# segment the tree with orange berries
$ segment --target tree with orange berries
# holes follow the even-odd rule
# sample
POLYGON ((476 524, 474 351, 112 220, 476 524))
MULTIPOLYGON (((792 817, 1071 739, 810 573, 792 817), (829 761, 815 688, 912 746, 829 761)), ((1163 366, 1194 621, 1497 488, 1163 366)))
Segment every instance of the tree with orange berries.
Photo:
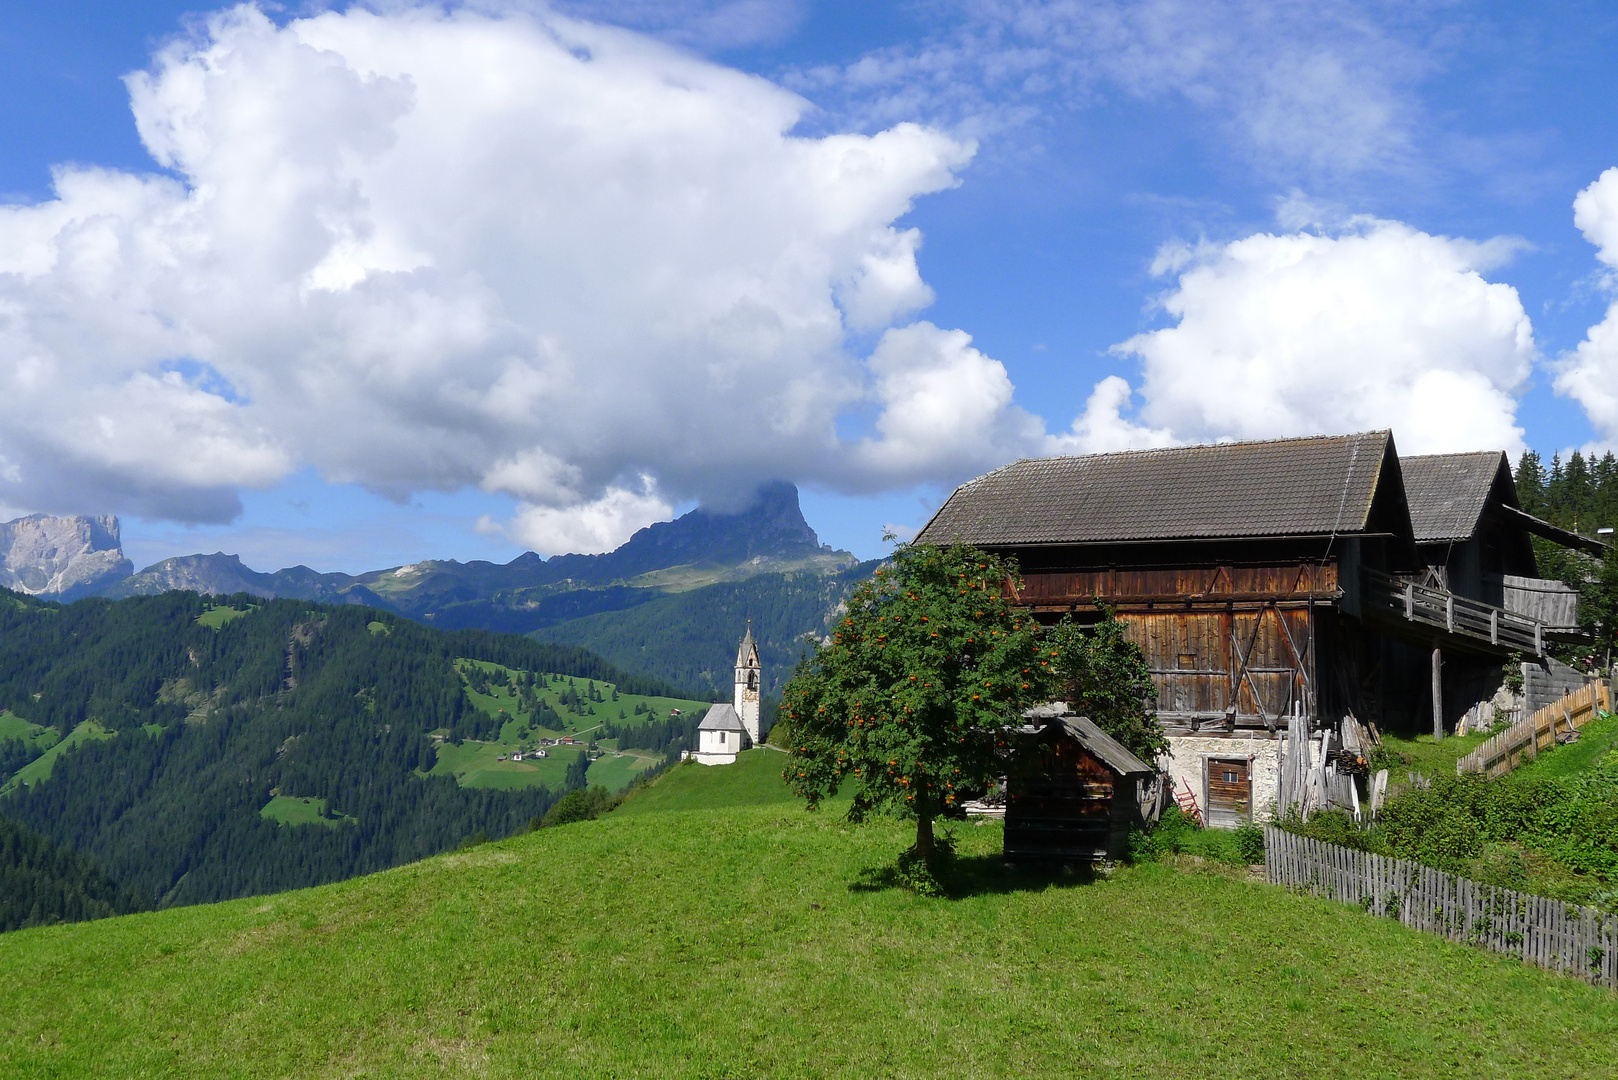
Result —
POLYGON ((849 819, 857 822, 879 809, 891 809, 916 820, 915 854, 930 861, 934 853, 933 821, 958 806, 966 791, 980 790, 1004 771, 1003 758, 1024 711, 1050 697, 1057 660, 1032 617, 1009 604, 1006 585, 1021 588, 1016 562, 964 546, 899 546, 891 562, 854 590, 829 639, 804 660, 783 691, 781 714, 790 726, 792 761, 783 778, 812 809, 849 782, 855 791, 849 819))

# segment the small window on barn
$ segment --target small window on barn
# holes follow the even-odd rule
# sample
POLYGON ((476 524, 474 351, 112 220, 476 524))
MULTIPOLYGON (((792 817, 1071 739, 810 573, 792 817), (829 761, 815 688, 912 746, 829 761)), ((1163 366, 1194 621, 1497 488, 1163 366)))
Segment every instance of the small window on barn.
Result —
POLYGON ((1178 656, 1178 666, 1179 670, 1195 670, 1197 667, 1197 655, 1193 653, 1180 653, 1178 656))

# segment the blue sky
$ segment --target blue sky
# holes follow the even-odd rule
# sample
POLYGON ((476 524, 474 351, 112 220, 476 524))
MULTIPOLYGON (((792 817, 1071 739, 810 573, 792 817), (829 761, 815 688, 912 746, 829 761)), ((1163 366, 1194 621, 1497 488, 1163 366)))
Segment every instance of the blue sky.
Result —
POLYGON ((429 557, 508 559, 526 548, 606 546, 645 521, 707 500, 722 505, 769 472, 801 483, 808 517, 829 543, 874 556, 884 527, 915 528, 953 484, 1019 455, 1390 425, 1406 449, 1611 447, 1618 347, 1606 344, 1618 247, 1618 180, 1614 112, 1618 10, 1603 4, 1058 4, 648 3, 620 0, 546 8, 489 4, 457 10, 464 48, 453 58, 402 3, 306 24, 321 9, 288 5, 224 27, 183 3, 0 5, 0 193, 17 214, 0 220, 0 284, 21 329, 0 339, 0 373, 19 380, 0 432, 0 507, 11 511, 120 512, 136 563, 197 550, 239 551, 249 564, 354 571, 429 557), (261 145, 339 177, 283 220, 328 227, 327 248, 271 265, 249 249, 261 145), (432 67, 499 55, 525 80, 554 37, 593 66, 522 85, 535 112, 517 123, 484 99, 433 98, 432 67), (853 137, 886 163, 879 180, 818 172, 853 137), (516 149, 437 176, 480 125, 516 149), (620 189, 629 203, 568 221, 569 197, 620 189), (739 291, 702 326, 663 330, 737 280, 739 291), (386 323, 446 311, 386 344, 386 323), (635 37, 594 36, 614 25, 678 50, 643 52, 635 37), (91 170, 71 193, 52 178, 66 164, 91 170), (394 154, 373 171, 323 163, 329 161, 394 154), (736 136, 779 112, 787 132, 736 136), (349 78, 307 75, 335 53, 349 78), (694 240, 665 221, 692 205, 694 240), (150 72, 135 112, 125 74, 150 72), (627 266, 648 280, 617 295, 627 266), (623 86, 622 112, 594 105, 623 86), (763 344, 765 324, 800 328, 763 344), (99 241, 84 221, 115 221, 99 241), (716 375, 704 347, 732 365, 716 375), (675 83, 701 92, 665 101, 675 83))

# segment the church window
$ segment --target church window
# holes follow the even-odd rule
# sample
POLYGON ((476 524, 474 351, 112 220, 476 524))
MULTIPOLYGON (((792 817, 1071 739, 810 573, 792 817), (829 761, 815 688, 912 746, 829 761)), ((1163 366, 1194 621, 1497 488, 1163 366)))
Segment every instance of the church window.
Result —
POLYGON ((724 732, 719 732, 719 740, 722 746, 727 745, 728 739, 728 733, 724 732))
POLYGON ((758 688, 758 674, 757 670, 749 670, 747 680, 747 689, 755 692, 758 688))

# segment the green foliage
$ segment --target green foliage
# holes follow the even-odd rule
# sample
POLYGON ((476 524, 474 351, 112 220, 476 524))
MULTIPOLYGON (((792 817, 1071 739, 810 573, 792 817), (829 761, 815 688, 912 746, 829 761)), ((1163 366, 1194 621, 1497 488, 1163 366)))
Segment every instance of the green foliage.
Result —
POLYGON ((40 756, 43 752, 34 742, 14 738, 0 741, 0 785, 4 785, 11 776, 40 756))
POLYGON ((490 689, 509 695, 510 677, 493 671, 547 671, 629 693, 665 693, 666 684, 626 674, 580 649, 473 631, 447 633, 386 615, 389 633, 373 633, 376 611, 243 596, 211 600, 179 592, 112 602, 93 598, 63 607, 0 592, 0 677, 0 728, 8 738, 24 734, 37 745, 68 736, 12 776, 13 791, 0 797, 0 812, 95 861, 111 879, 169 906, 310 885, 377 870, 447 850, 472 833, 506 836, 545 812, 563 791, 561 770, 552 785, 495 790, 462 787, 452 775, 435 775, 435 731, 466 739, 501 733, 501 718, 472 706, 456 660, 470 657, 490 689), (320 800, 353 820, 339 828, 284 828, 261 813, 277 789, 320 800), (198 619, 226 608, 243 613, 213 627, 198 619))
MULTIPOLYGON (((1598 458, 1574 451, 1565 463, 1556 455, 1547 470, 1536 453, 1525 451, 1516 468, 1517 494, 1523 508, 1558 525, 1594 537, 1600 527, 1618 527, 1618 460, 1611 451, 1598 458)), ((1578 618, 1581 625, 1596 637, 1593 644, 1562 650, 1562 658, 1580 665, 1610 670, 1618 651, 1618 557, 1596 560, 1535 537, 1534 544, 1540 575, 1565 581, 1581 590, 1578 618)))
POLYGON ((1147 704, 1157 696, 1145 658, 1139 647, 1125 636, 1124 625, 1110 608, 1103 608, 1100 622, 1084 627, 1065 618, 1051 631, 1050 644, 1061 655, 1056 670, 1056 695, 1065 698, 1073 710, 1089 719, 1149 765, 1170 749, 1163 730, 1147 704))
POLYGON ((542 819, 538 819, 541 827, 553 827, 593 819, 616 808, 623 800, 623 794, 615 794, 603 787, 598 786, 572 790, 549 809, 542 819))
POLYGON ((95 862, 14 821, 0 818, 0 933, 21 928, 111 916, 150 908, 149 902, 121 888, 103 874, 95 862))
POLYGON ((1316 813, 1306 824, 1293 817, 1282 823, 1286 829, 1323 841, 1370 852, 1410 859, 1479 881, 1583 903, 1604 902, 1602 896, 1618 895, 1618 748, 1618 718, 1604 718, 1586 725, 1580 742, 1545 753, 1534 764, 1495 780, 1436 772, 1427 788, 1408 787, 1391 797, 1373 828, 1361 828, 1343 811, 1316 813))
POLYGON ((774 693, 804 652, 804 634, 824 635, 829 616, 856 583, 869 577, 877 564, 870 561, 834 574, 805 572, 762 574, 740 582, 722 582, 683 592, 667 594, 623 610, 594 614, 532 631, 537 640, 579 644, 623 667, 652 674, 678 686, 693 688, 688 696, 729 699, 732 692, 737 644, 750 626, 759 647, 766 693, 774 693))
POLYGON ((947 548, 913 545, 897 548, 892 563, 855 588, 830 640, 802 662, 783 693, 782 714, 792 725, 791 763, 782 778, 812 808, 849 782, 855 790, 849 817, 857 822, 878 809, 894 809, 918 820, 917 847, 925 857, 932 849, 931 820, 957 806, 960 789, 982 789, 999 771, 1009 732, 1026 709, 1049 698, 1056 651, 1042 651, 1040 627, 1026 614, 1013 609, 1004 594, 1004 583, 1018 579, 1014 562, 963 546, 947 548))
POLYGON ((1201 828, 1193 817, 1183 814, 1177 806, 1169 806, 1148 832, 1135 831, 1130 837, 1130 860, 1134 862, 1152 861, 1175 855, 1190 855, 1231 866, 1243 866, 1264 861, 1263 831, 1253 826, 1244 826, 1234 830, 1201 828))

